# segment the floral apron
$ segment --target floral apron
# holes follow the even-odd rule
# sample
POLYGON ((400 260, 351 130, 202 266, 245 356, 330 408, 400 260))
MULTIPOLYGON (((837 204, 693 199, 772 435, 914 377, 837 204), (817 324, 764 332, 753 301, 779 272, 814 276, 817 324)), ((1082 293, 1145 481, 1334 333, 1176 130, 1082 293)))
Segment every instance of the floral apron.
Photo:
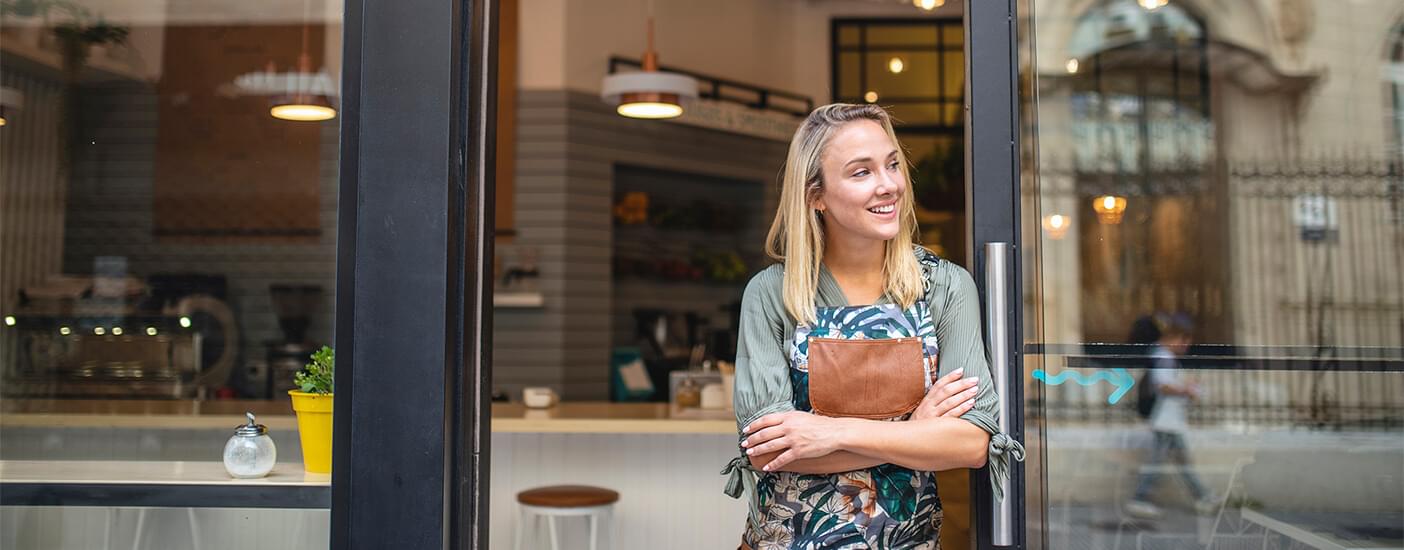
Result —
MULTIPOLYGON (((744 545, 755 550, 936 549, 942 515, 935 474, 884 464, 863 470, 834 474, 764 473, 756 483, 757 508, 743 536, 744 545)), ((809 337, 853 339, 921 338, 924 348, 925 383, 928 391, 937 376, 937 338, 927 302, 919 301, 904 311, 895 303, 819 309, 815 325, 798 325, 788 348, 794 409, 810 413, 808 359, 809 337)), ((906 420, 905 416, 889 420, 906 420)))

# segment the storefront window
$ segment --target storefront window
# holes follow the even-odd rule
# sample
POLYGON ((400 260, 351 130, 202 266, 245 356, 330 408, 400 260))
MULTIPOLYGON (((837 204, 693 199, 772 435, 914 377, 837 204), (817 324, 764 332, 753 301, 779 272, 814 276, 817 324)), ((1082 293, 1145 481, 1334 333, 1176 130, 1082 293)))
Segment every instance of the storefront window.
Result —
POLYGON ((1022 228, 1024 237, 1025 415, 1030 454, 1027 505, 1031 548, 1391 546, 1401 544, 1404 449, 1404 355, 1398 173, 1399 5, 1389 1, 1341 3, 1295 0, 1273 1, 1271 10, 1192 0, 1116 0, 1096 3, 1037 0, 1021 3, 1022 228))
POLYGON ((305 473, 299 432, 287 391, 314 351, 333 342, 342 2, 313 0, 254 6, 239 2, 125 3, 44 0, 4 2, 0 10, 0 293, 0 475, 6 483, 62 478, 75 483, 181 483, 215 495, 195 503, 142 501, 137 495, 83 503, 90 508, 31 508, 8 497, 0 517, 0 546, 8 548, 73 548, 112 544, 137 547, 215 547, 237 534, 250 545, 327 544, 327 511, 326 477, 305 473), (218 496, 241 488, 222 466, 223 449, 247 412, 266 427, 278 453, 271 479, 296 480, 313 488, 285 496, 294 512, 242 509, 250 501, 218 496))

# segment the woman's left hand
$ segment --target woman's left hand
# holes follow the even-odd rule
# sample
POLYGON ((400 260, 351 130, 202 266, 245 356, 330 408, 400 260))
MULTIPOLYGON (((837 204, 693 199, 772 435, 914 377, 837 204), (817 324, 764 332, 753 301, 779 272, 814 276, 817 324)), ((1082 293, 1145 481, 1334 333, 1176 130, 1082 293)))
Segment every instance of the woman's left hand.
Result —
POLYGON ((821 457, 841 449, 840 423, 844 420, 797 411, 766 415, 746 427, 747 438, 741 443, 749 456, 759 456, 778 452, 782 453, 764 467, 764 471, 775 471, 796 460, 821 457))

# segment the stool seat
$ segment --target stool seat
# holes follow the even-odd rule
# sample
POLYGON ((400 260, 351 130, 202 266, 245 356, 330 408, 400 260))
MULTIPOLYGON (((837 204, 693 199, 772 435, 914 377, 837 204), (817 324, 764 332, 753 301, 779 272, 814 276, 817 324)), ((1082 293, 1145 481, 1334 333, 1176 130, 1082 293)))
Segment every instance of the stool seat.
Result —
POLYGON ((567 508, 601 506, 612 504, 618 501, 620 495, 615 491, 598 487, 579 485, 561 485, 535 488, 519 492, 517 496, 518 502, 526 505, 551 508, 567 508))

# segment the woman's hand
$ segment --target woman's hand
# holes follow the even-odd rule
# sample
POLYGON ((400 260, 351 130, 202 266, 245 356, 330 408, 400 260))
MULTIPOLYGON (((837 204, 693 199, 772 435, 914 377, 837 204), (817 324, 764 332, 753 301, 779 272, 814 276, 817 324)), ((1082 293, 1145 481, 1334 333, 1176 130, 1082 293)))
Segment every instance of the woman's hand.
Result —
POLYGON ((973 408, 978 391, 979 377, 963 379, 963 369, 957 369, 936 381, 911 415, 910 420, 918 420, 942 417, 959 417, 973 408))
POLYGON ((749 434, 742 444, 749 456, 758 456, 780 452, 777 457, 764 466, 764 471, 776 471, 795 460, 822 457, 841 449, 841 429, 845 419, 825 417, 805 412, 792 411, 766 415, 745 428, 745 433, 749 434))

